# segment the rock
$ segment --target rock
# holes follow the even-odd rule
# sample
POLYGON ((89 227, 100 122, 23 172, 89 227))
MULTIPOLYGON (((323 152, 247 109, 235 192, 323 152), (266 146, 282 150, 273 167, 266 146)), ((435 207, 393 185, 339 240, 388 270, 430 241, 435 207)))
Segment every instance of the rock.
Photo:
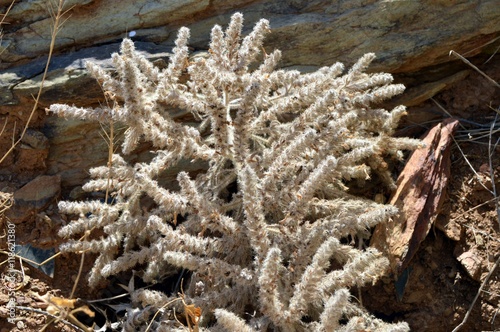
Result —
POLYGON ((59 175, 54 176, 39 176, 14 192, 14 203, 10 209, 6 211, 5 215, 14 223, 17 224, 27 221, 31 217, 32 217, 38 212, 46 208, 59 195, 61 188, 61 179, 59 175))
POLYGON ((470 72, 469 70, 464 70, 457 73, 434 82, 421 84, 416 87, 409 89, 403 94, 399 96, 389 103, 392 106, 400 105, 402 104, 408 107, 418 105, 429 99, 433 97, 438 93, 447 87, 457 82, 462 80, 468 76, 470 72))
POLYGON ((44 134, 39 131, 29 128, 26 131, 26 132, 21 141, 22 143, 26 145, 26 149, 27 148, 35 150, 47 150, 49 146, 49 143, 47 138, 44 134))
POLYGON ((478 254, 475 250, 471 250, 464 252, 457 257, 457 259, 461 264, 468 274, 473 280, 480 281, 481 269, 481 260, 478 254))
POLYGON ((422 137, 425 147, 415 150, 410 157, 405 167, 399 176, 397 182, 397 187, 391 197, 389 203, 399 208, 399 213, 392 222, 378 224, 371 239, 371 245, 384 253, 388 257, 393 274, 397 277, 405 270, 439 214, 446 195, 446 189, 450 173, 451 162, 450 157, 453 133, 458 125, 458 120, 447 119, 433 128, 422 137))
MULTIPOLYGON (((186 25, 192 29, 192 46, 207 49, 209 32, 214 24, 225 24, 236 8, 244 14, 247 30, 261 17, 270 21, 274 32, 267 45, 270 49, 279 48, 284 52, 284 65, 329 65, 336 61, 351 63, 365 53, 374 51, 379 57, 378 67, 393 71, 414 71, 427 66, 450 61, 448 54, 451 49, 461 53, 470 51, 469 56, 480 53, 481 48, 476 48, 492 39, 500 29, 497 23, 500 18, 500 11, 496 0, 483 1, 479 3, 461 1, 383 2, 371 0, 362 3, 346 1, 327 3, 318 0, 312 1, 290 0, 277 2, 240 0, 211 2, 207 0, 162 0, 144 3, 133 0, 121 0, 119 7, 113 2, 102 0, 66 1, 64 10, 69 9, 67 17, 71 15, 60 30, 56 44, 56 53, 71 49, 80 49, 99 44, 108 44, 122 38, 133 30, 137 40, 171 44, 179 27, 186 25), (442 22, 447 22, 445 29, 442 22)), ((16 3, 6 20, 8 24, 4 26, 3 51, 1 55, 3 68, 28 62, 47 54, 49 43, 52 20, 48 13, 45 0, 16 3)))
MULTIPOLYGON (((192 16, 207 8, 209 1, 187 0, 162 0, 145 3, 132 0, 122 0, 118 6, 117 3, 104 0, 89 0, 83 1, 74 0, 65 2, 64 11, 69 10, 67 17, 71 16, 59 31, 55 49, 59 50, 104 43, 123 38, 129 30, 137 30, 139 37, 148 31, 152 38, 168 37, 172 29, 166 28, 173 22, 178 21, 177 25, 188 17, 192 16)), ((9 31, 5 33, 3 46, 6 52, 2 55, 2 64, 13 63, 47 55, 52 25, 52 20, 47 9, 47 2, 43 0, 15 4, 8 17, 9 31)))
POLYGON ((18 149, 15 150, 15 158, 13 167, 13 171, 17 173, 29 172, 33 173, 42 174, 46 171, 46 162, 49 152, 49 140, 44 134, 39 131, 29 128, 28 128, 22 139, 18 149))
POLYGON ((462 227, 456 222, 452 220, 450 220, 444 216, 443 215, 439 215, 436 220, 435 223, 436 228, 440 230, 450 239, 454 241, 460 241, 461 236, 462 232, 462 227))
POLYGON ((21 145, 15 152, 15 162, 13 166, 13 171, 17 173, 30 172, 34 174, 37 173, 43 174, 46 169, 46 161, 48 154, 48 149, 39 150, 30 148, 25 145, 21 145))
POLYGON ((98 123, 89 123, 78 120, 62 120, 51 116, 47 120, 42 130, 49 139, 51 143, 51 150, 47 160, 47 173, 60 175, 63 187, 70 188, 78 185, 82 185, 88 177, 88 169, 91 167, 105 164, 108 157, 108 152, 107 141, 104 139, 103 130, 98 123))
MULTIPOLYGON (((48 105, 55 103, 71 103, 80 102, 84 105, 96 103, 101 99, 103 93, 100 87, 94 79, 87 74, 85 64, 88 60, 98 64, 104 68, 112 69, 111 54, 119 51, 120 41, 98 47, 90 47, 74 52, 53 57, 48 75, 44 84, 44 92, 42 96, 42 103, 48 105)), ((0 105, 16 105, 23 101, 27 100, 38 93, 41 80, 46 61, 46 58, 33 61, 25 65, 0 72, 0 105)), ((159 46, 152 43, 136 42, 136 47, 144 56, 152 61, 160 59, 166 59, 170 54, 165 51, 165 46, 159 46)))

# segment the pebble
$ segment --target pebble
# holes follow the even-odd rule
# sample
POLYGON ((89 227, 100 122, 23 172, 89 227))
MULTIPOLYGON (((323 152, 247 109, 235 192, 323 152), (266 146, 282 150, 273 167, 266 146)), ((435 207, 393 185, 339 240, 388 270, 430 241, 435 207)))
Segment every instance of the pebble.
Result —
POLYGON ((480 281, 481 260, 478 256, 476 250, 470 250, 458 255, 457 259, 461 264, 464 268, 469 276, 476 281, 480 281))
POLYGON ((53 176, 44 176, 46 175, 37 177, 19 189, 14 192, 14 204, 6 213, 6 215, 13 223, 18 224, 27 220, 50 205, 59 194, 61 189, 61 179, 59 175, 53 176))

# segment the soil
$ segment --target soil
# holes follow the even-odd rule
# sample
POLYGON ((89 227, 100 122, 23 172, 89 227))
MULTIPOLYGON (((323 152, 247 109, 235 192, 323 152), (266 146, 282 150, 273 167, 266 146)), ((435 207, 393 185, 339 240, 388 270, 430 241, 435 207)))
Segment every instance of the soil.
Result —
MULTIPOLYGON (((356 300, 361 301, 370 312, 387 321, 407 321, 413 331, 451 331, 461 323, 469 312, 467 320, 462 327, 461 331, 500 331, 500 269, 495 264, 500 257, 499 217, 497 213, 490 171, 490 162, 494 173, 496 192, 500 191, 500 147, 495 144, 500 135, 492 135, 492 145, 489 150, 489 131, 500 105, 500 95, 497 88, 476 72, 472 72, 468 77, 435 96, 433 100, 409 109, 410 119, 402 126, 416 126, 422 129, 417 134, 441 121, 443 111, 436 106, 436 102, 451 115, 460 119, 462 127, 457 131, 452 151, 451 181, 448 186, 448 195, 437 222, 410 263, 408 279, 398 299, 394 278, 388 277, 371 286, 360 290, 352 290, 356 300), (411 114, 422 110, 437 114, 431 121, 411 124, 411 114)), ((46 331, 78 331, 67 323, 57 320, 47 325, 51 318, 47 314, 49 303, 42 296, 49 293, 60 305, 63 298, 82 299, 68 303, 77 308, 84 308, 87 304, 96 314, 96 321, 101 327, 106 314, 108 321, 112 321, 118 307, 105 305, 110 302, 89 303, 88 301, 126 293, 119 284, 127 284, 129 275, 111 280, 96 289, 91 289, 86 285, 85 275, 93 265, 93 257, 85 256, 81 276, 72 297, 71 293, 78 276, 81 256, 69 254, 56 257, 54 277, 49 277, 39 270, 26 264, 21 267, 17 259, 14 264, 18 271, 15 295, 17 305, 26 308, 16 310, 16 321, 12 324, 7 322, 9 295, 2 286, 0 296, 0 331, 39 331, 46 325, 46 331)), ((54 239, 51 243, 44 242, 43 247, 56 247, 62 242, 56 235, 58 227, 66 222, 66 216, 59 216, 55 205, 50 205, 45 213, 54 223, 48 224, 42 213, 33 217, 35 227, 28 227, 27 223, 16 225, 16 241, 40 245, 40 239, 54 239)), ((4 285, 8 274, 7 237, 0 238, 0 271, 4 285)), ((479 66, 493 79, 500 82, 500 61, 479 66)), ((67 314, 72 310, 71 306, 63 305, 54 313, 70 322, 75 321, 67 314)), ((93 323, 83 314, 80 318, 85 325, 89 326, 93 323)), ((112 304, 128 303, 125 298, 112 304)), ((5 220, 0 228, 8 230, 5 220)), ((495 122, 494 130, 498 131, 500 126, 495 122)))
MULTIPOLYGON (((490 161, 492 166, 496 192, 500 190, 500 146, 495 145, 500 138, 498 133, 491 135, 491 147, 489 151, 490 125, 496 123, 494 131, 499 129, 494 109, 498 110, 500 103, 498 92, 479 74, 473 73, 469 77, 436 96, 434 100, 455 117, 475 122, 475 125, 461 120, 462 127, 456 133, 451 156, 451 177, 448 186, 448 195, 436 223, 410 264, 409 275, 402 298, 398 300, 395 280, 386 278, 373 287, 368 287, 358 294, 369 311, 384 319, 408 322, 412 331, 452 331, 463 322, 466 313, 470 312, 466 322, 461 327, 461 331, 500 331, 499 305, 500 295, 500 270, 495 265, 500 255, 500 239, 499 235, 500 209, 497 213, 490 173, 490 161), (470 310, 477 294, 478 299, 470 310), (484 287, 479 293, 482 282, 484 287), (481 129, 478 124, 485 125, 481 129)), ((490 64, 483 69, 487 75, 497 81, 500 79, 500 62, 490 64)), ((428 102, 418 108, 436 108, 435 103, 428 102)))

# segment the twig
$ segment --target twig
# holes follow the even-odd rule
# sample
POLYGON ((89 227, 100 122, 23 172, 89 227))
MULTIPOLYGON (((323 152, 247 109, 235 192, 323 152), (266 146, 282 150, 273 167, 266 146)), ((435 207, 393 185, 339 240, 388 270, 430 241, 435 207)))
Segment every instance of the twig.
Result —
MULTIPOLYGON (((465 53, 464 52, 464 56, 465 56, 478 49, 493 43, 500 39, 500 37, 497 37, 483 44, 472 49, 465 53)), ((487 62, 486 60, 485 64, 487 62)))
MULTIPOLYGON (((57 253, 48 258, 42 262, 40 263, 37 262, 29 259, 25 257, 21 256, 17 254, 14 254, 14 257, 18 258, 23 261, 27 262, 37 267, 41 267, 42 266, 48 262, 52 260, 61 254, 61 252, 57 252, 57 253)), ((11 255, 11 253, 3 250, 0 250, 0 254, 11 255)), ((8 261, 6 260, 2 262, 0 264, 1 265, 8 261)))
POLYGON ((458 143, 452 135, 452 137, 457 147, 464 158, 464 159, 471 169, 477 178, 478 179, 478 183, 486 190, 492 194, 493 194, 493 192, 487 188, 485 184, 482 183, 482 181, 480 181, 480 177, 481 178, 469 161, 465 155, 463 151, 460 147, 458 143))
POLYGON ((44 71, 42 77, 39 89, 33 107, 26 123, 23 129, 19 138, 12 143, 10 148, 7 151, 0 159, 0 164, 4 161, 9 154, 13 151, 22 140, 37 109, 43 89, 44 85, 48 72, 50 63, 55 46, 56 37, 62 24, 65 20, 61 22, 61 17, 74 7, 72 7, 67 10, 63 12, 64 0, 59 0, 59 3, 57 9, 54 14, 54 25, 51 34, 51 40, 49 48, 49 52, 44 71))
MULTIPOLYGON (((454 118, 447 110, 432 97, 429 99, 435 103, 438 108, 439 108, 446 114, 451 118, 454 118)), ((466 128, 462 125, 460 121, 458 122, 459 126, 464 130, 466 130, 466 128)))
POLYGON ((86 332, 86 331, 77 326, 72 323, 57 316, 49 313, 45 311, 33 308, 21 306, 15 306, 16 309, 30 311, 38 313, 43 314, 52 318, 56 319, 61 322, 79 331, 86 332))
POLYGON ((76 288, 79 282, 80 277, 82 273, 83 267, 84 262, 85 252, 82 252, 81 255, 81 259, 78 273, 73 286, 70 296, 70 298, 73 298, 76 291, 76 288))
POLYGON ((450 51, 450 55, 454 55, 470 66, 483 76, 489 81, 497 87, 500 88, 500 84, 499 84, 494 80, 487 75, 478 68, 465 58, 456 52, 452 50, 450 51))
POLYGON ((498 203, 498 198, 496 188, 496 184, 493 166, 492 158, 494 150, 491 145, 492 133, 495 126, 496 121, 498 117, 498 113, 497 113, 494 120, 491 125, 490 130, 489 142, 488 147, 488 156, 489 164, 490 180, 492 185, 492 189, 493 195, 495 199, 495 205, 497 213, 497 220, 500 225, 500 207, 498 203))
POLYGON ((1 15, 2 17, 2 19, 0 21, 0 25, 3 25, 4 23, 4 21, 8 14, 12 8, 15 2, 15 0, 13 0, 7 9, 5 13, 1 15))
MULTIPOLYGON (((496 198, 493 198, 489 200, 475 206, 462 213, 460 216, 455 217, 449 221, 455 221, 462 217, 464 215, 477 209, 478 208, 488 204, 496 200, 496 198)), ((463 225, 467 227, 469 226, 465 225, 463 225)))

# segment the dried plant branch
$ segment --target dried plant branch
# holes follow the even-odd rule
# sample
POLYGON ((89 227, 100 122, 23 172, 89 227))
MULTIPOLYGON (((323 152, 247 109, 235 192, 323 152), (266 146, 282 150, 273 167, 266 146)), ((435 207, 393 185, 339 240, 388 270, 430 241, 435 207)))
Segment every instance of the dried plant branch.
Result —
MULTIPOLYGON (((153 283, 175 272, 172 267, 193 272, 182 301, 187 328, 233 328, 250 331, 266 326, 271 330, 380 329, 407 331, 407 323, 387 324, 375 318, 351 301, 348 289, 372 283, 383 275, 388 265, 387 259, 375 250, 344 244, 346 237, 362 240, 369 236, 368 229, 395 216, 398 209, 348 194, 349 186, 377 179, 389 189, 395 186, 387 163, 402 159, 402 150, 418 148, 419 140, 391 137, 405 111, 401 105, 390 111, 371 106, 404 91, 403 85, 392 84, 392 76, 384 73, 368 74, 364 71, 374 59, 374 54, 366 54, 343 75, 343 65, 338 63, 309 74, 277 69, 281 52, 263 53, 263 41, 269 30, 269 22, 261 19, 246 38, 241 33, 243 17, 237 12, 224 32, 218 25, 213 28, 207 57, 190 59, 188 53, 189 30, 181 27, 167 68, 160 70, 139 54, 131 40, 124 39, 120 52, 112 55, 115 73, 110 73, 92 63, 87 64, 88 71, 99 81, 107 97, 112 97, 113 103, 93 110, 57 104, 47 110, 60 116, 127 125, 120 153, 115 153, 110 132, 108 164, 90 170, 91 179, 83 190, 106 192, 106 201, 59 202, 60 211, 80 216, 60 230, 59 234, 68 240, 60 248, 66 252, 92 251, 99 255, 88 278, 91 285, 106 277, 141 266, 137 274, 147 283, 153 283), (127 158, 139 144, 150 143, 151 158, 131 163, 127 158), (177 121, 168 114, 173 109, 183 109, 192 113, 196 123, 188 125, 177 121), (202 162, 206 168, 190 174, 179 165, 186 161, 202 162), (174 170, 179 188, 167 189, 161 177, 174 170), (244 316, 249 307, 256 311, 254 316, 244 316), (89 234, 105 234, 90 240, 89 234), (306 324, 304 315, 312 318, 306 324)), ((128 312, 122 328, 135 330, 160 328, 158 311, 166 309, 163 304, 180 305, 170 295, 146 290, 131 290, 134 308, 128 312)), ((161 318, 173 332, 181 328, 175 314, 161 318)))

